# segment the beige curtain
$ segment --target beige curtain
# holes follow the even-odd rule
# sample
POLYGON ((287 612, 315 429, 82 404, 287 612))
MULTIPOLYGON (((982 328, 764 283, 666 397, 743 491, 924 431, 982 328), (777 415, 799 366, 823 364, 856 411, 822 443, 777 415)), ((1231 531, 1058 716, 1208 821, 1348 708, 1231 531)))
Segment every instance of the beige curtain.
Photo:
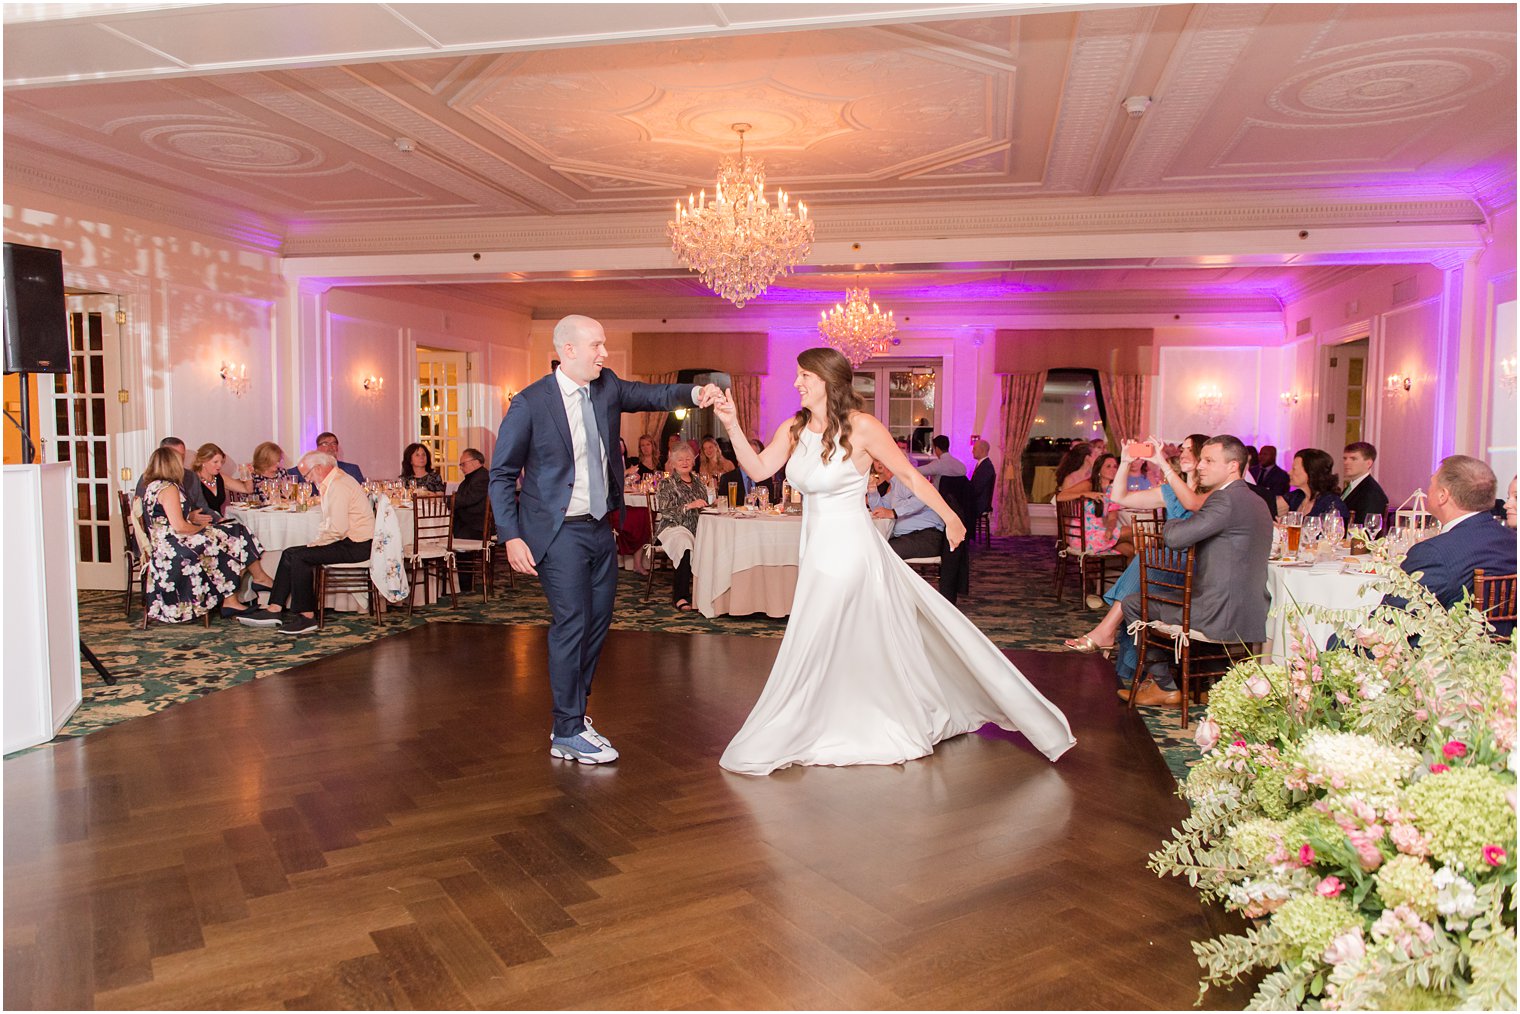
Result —
POLYGON ((761 421, 759 417, 760 407, 760 390, 761 376, 756 374, 732 374, 732 391, 740 424, 749 436, 760 439, 763 445, 767 440, 769 435, 760 431, 761 421))
POLYGON ((1146 434, 1141 433, 1141 418, 1143 377, 1138 375, 1099 372, 1100 388, 1108 409, 1108 421, 1114 432, 1120 447, 1129 441, 1137 440, 1146 434))
POLYGON ((1002 377, 1002 403, 1004 418, 1002 449, 1002 466, 999 470, 1000 486, 995 515, 995 531, 1002 535, 1030 535, 1030 521, 1022 471, 1022 455, 1041 402, 1048 371, 1042 370, 1032 373, 1008 374, 1002 377))
MULTIPOLYGON (((643 433, 654 439, 657 445, 657 454, 663 457, 664 447, 658 446, 660 434, 669 416, 669 412, 649 412, 644 414, 643 433)), ((653 384, 671 384, 677 382, 678 372, 669 372, 647 375, 646 381, 653 384)))

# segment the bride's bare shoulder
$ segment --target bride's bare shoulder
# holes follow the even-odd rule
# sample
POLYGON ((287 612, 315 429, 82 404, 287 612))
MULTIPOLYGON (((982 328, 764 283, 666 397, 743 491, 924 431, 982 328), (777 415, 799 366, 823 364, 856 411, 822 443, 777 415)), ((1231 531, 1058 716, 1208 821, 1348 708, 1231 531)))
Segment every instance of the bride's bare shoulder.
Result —
POLYGON ((874 430, 879 431, 884 430, 884 426, 874 415, 860 410, 852 410, 849 414, 849 421, 853 430, 874 430))

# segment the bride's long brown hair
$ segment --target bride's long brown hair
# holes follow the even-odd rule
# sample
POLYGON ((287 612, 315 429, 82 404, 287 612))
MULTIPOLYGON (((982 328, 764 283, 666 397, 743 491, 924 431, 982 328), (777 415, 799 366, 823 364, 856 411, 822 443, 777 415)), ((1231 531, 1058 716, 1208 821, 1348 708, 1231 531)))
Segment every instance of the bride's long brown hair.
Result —
MULTIPOLYGON (((826 419, 822 437, 822 461, 826 465, 833 455, 836 435, 847 460, 852 456, 850 411, 864 411, 864 401, 853 387, 853 369, 847 359, 835 349, 821 347, 806 349, 796 357, 799 367, 818 376, 826 385, 826 419)), ((801 408, 795 415, 790 431, 791 441, 795 444, 813 416, 809 409, 801 408)))

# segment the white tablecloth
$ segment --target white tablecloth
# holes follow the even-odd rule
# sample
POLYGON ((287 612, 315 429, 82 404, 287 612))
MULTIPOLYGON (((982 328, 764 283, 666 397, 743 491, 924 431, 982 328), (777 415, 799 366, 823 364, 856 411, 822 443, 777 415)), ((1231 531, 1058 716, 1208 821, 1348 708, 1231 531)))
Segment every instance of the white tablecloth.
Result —
MULTIPOLYGON (((692 562, 694 606, 709 618, 730 610, 725 602, 737 578, 753 592, 744 611, 761 611, 776 617, 788 615, 797 574, 802 516, 740 513, 701 515, 692 562), (780 572, 767 574, 761 568, 775 568, 780 572)), ((891 535, 892 519, 872 519, 883 537, 891 535)))
MULTIPOLYGON (((1296 607, 1323 606, 1339 609, 1364 608, 1369 611, 1382 599, 1381 581, 1375 575, 1343 572, 1345 560, 1334 560, 1315 564, 1311 567, 1269 564, 1268 585, 1271 603, 1267 632, 1270 644, 1267 650, 1274 662, 1284 663, 1290 625, 1301 615, 1296 607)), ((1324 648, 1335 628, 1327 623, 1305 620, 1306 625, 1317 646, 1324 648)))
MULTIPOLYGON (((321 509, 314 506, 303 512, 237 505, 229 508, 228 515, 241 522, 257 537, 264 552, 260 562, 272 578, 277 570, 283 551, 293 546, 308 546, 317 536, 321 522, 321 509)), ((366 607, 354 596, 343 594, 328 595, 327 608, 343 611, 358 611, 366 607)), ((413 530, 413 510, 409 507, 396 507, 404 542, 409 546, 413 530)), ((434 601, 431 595, 418 597, 424 601, 434 601)))

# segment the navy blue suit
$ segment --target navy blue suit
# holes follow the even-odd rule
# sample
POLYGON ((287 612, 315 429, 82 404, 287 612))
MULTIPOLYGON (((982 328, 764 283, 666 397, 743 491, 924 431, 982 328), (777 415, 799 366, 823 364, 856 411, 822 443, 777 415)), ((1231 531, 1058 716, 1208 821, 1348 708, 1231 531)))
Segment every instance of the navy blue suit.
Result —
MULTIPOLYGON (((1479 513, 1467 517, 1456 527, 1412 546, 1402 565, 1406 573, 1421 572, 1420 583, 1434 593, 1442 605, 1449 608, 1473 588, 1473 570, 1482 568, 1487 576, 1516 574, 1516 533, 1488 513, 1479 513)), ((1513 624, 1506 622, 1497 632, 1504 635, 1512 632, 1513 624)), ((1384 604, 1403 605, 1403 600, 1389 595, 1384 604)))
MULTIPOLYGON (((501 423, 490 470, 490 498, 501 542, 519 538, 527 543, 553 616, 548 634, 549 672, 554 705, 554 736, 572 737, 584 730, 585 703, 612 616, 617 584, 616 540, 610 525, 603 520, 565 523, 576 472, 570 424, 556 374, 551 373, 518 393, 501 423)), ((622 380, 606 368, 589 386, 601 447, 607 449, 607 513, 622 510, 623 466, 616 453, 623 411, 664 411, 693 405, 693 386, 688 384, 654 385, 622 380)))

